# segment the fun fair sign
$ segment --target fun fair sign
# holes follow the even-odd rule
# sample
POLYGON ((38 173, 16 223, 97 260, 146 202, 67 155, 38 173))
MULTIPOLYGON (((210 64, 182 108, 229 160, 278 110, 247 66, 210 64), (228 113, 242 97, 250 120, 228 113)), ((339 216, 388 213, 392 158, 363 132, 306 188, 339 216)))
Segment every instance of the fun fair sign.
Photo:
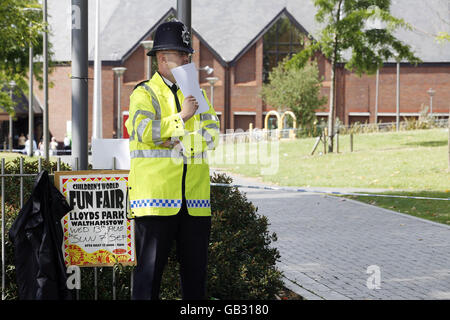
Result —
POLYGON ((63 217, 62 222, 64 235, 63 248, 64 258, 66 265, 89 266, 111 266, 117 263, 125 265, 135 265, 134 230, 134 224, 132 220, 127 219, 127 200, 128 170, 108 170, 96 171, 55 172, 55 183, 73 209, 63 217))

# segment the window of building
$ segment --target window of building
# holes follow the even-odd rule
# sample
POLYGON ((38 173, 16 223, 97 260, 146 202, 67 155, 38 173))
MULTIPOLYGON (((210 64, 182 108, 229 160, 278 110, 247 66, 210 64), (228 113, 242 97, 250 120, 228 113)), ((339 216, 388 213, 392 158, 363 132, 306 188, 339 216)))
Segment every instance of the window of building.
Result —
POLYGON ((234 118, 234 126, 235 130, 240 129, 241 129, 244 131, 245 131, 249 130, 250 124, 251 123, 252 123, 254 128, 255 123, 255 115, 236 115, 235 113, 234 118))
POLYGON ((264 82, 268 82, 268 75, 272 68, 278 65, 285 57, 289 56, 289 57, 303 49, 303 40, 306 35, 299 30, 290 20, 287 16, 282 15, 272 27, 265 34, 263 38, 263 78, 264 82))

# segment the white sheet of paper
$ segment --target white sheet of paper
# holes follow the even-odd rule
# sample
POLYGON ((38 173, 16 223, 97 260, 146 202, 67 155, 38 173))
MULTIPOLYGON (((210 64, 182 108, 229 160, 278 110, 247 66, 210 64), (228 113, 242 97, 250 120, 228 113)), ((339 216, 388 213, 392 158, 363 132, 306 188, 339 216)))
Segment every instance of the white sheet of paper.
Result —
POLYGON ((129 139, 92 139, 92 163, 93 169, 113 169, 113 158, 116 157, 116 164, 115 169, 130 170, 130 164, 129 139))
POLYGON ((185 98, 190 95, 196 98, 197 102, 199 103, 199 107, 195 114, 203 113, 209 110, 209 106, 204 97, 199 85, 198 71, 194 63, 191 63, 184 65, 171 69, 173 75, 185 98))

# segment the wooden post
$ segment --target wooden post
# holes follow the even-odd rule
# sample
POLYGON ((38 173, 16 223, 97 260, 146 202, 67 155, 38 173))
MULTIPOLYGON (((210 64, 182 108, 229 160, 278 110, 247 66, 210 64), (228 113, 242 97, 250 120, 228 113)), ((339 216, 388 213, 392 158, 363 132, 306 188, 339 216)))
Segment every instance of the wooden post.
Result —
POLYGON ((336 153, 339 153, 339 132, 337 132, 335 136, 336 136, 336 153))
POLYGON ((320 137, 319 135, 316 139, 316 141, 314 145, 310 155, 313 155, 317 147, 322 139, 321 135, 320 137))
POLYGON ((352 153, 353 151, 353 133, 350 133, 350 149, 352 153))

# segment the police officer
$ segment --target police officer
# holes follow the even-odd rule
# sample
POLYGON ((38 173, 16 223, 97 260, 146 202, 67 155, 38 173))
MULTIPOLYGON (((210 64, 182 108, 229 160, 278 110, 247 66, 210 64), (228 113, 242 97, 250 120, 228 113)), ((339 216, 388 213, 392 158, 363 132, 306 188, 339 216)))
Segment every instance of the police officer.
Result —
POLYGON ((129 209, 131 216, 135 218, 135 240, 137 265, 134 272, 133 299, 158 299, 162 275, 171 247, 175 242, 179 261, 182 295, 183 299, 204 299, 206 294, 207 256, 211 224, 210 190, 209 169, 206 157, 207 150, 214 149, 218 143, 219 123, 216 113, 203 92, 210 109, 203 113, 195 114, 199 104, 193 96, 184 97, 170 69, 190 62, 190 56, 194 51, 190 45, 190 35, 185 25, 177 20, 161 24, 155 32, 154 47, 148 54, 157 58, 158 70, 151 79, 137 85, 130 97, 129 117, 125 124, 130 136, 130 151, 131 163, 129 177, 129 209))

